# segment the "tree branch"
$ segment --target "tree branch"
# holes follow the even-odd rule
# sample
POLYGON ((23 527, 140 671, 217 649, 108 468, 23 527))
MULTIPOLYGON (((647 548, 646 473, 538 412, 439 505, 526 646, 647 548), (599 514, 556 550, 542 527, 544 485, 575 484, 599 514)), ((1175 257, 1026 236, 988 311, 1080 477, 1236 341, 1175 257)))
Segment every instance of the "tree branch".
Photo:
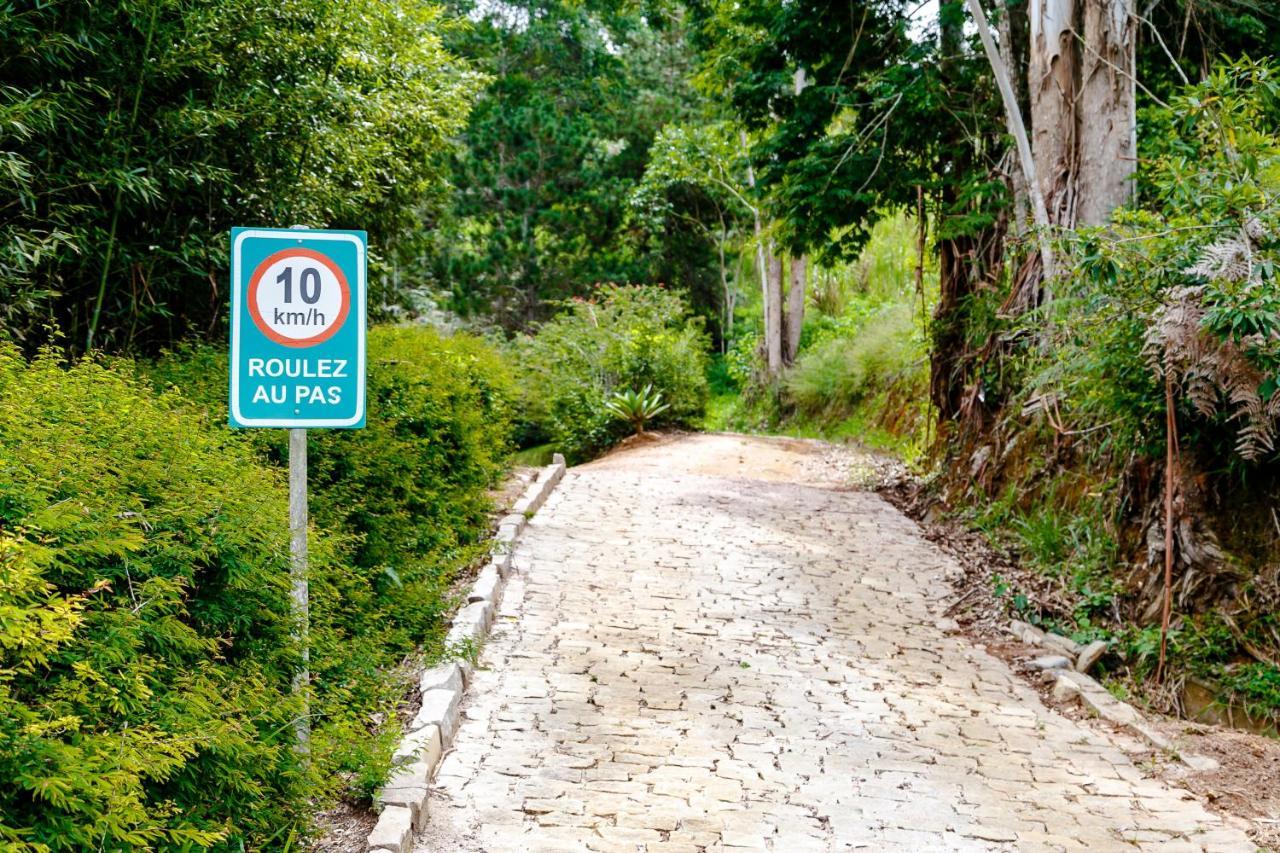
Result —
POLYGON ((1007 67, 992 36, 988 21, 978 0, 966 0, 977 26, 978 32, 994 74, 1004 104, 1009 132, 1014 136, 1024 177, 1027 183, 1035 221, 1039 248, 1046 283, 1052 282, 1056 276, 1054 259, 1048 236, 1050 225, 1044 198, 1036 179, 1034 162, 1026 130, 1013 88, 1007 67))

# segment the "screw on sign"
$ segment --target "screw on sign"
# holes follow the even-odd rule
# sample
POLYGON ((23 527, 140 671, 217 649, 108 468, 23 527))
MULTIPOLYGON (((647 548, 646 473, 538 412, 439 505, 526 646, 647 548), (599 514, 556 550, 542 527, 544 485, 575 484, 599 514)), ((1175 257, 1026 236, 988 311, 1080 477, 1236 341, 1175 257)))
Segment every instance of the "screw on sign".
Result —
POLYGON ((307 556, 306 433, 307 428, 361 428, 365 425, 366 235, 361 231, 326 231, 306 229, 234 228, 231 234, 231 291, 229 421, 233 428, 288 428, 292 591, 296 633, 302 652, 302 664, 293 682, 301 703, 295 725, 299 750, 309 751, 308 693, 309 665, 307 556))

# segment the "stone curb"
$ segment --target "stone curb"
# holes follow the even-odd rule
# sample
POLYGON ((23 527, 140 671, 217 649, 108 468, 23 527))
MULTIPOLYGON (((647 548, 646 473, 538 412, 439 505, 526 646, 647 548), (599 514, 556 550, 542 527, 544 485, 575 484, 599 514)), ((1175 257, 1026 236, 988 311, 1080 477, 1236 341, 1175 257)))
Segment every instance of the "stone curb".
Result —
POLYGON ((1130 731, 1161 751, 1171 754, 1193 770, 1204 771, 1217 770, 1219 764, 1210 757, 1184 752, 1152 726, 1137 708, 1116 698, 1087 673, 1108 649, 1101 639, 1082 647, 1073 640, 1015 619, 1009 622, 1009 633, 1030 646, 1042 646, 1052 652, 1029 663, 1033 670, 1043 670, 1043 678, 1053 682, 1053 698, 1060 702, 1077 701, 1099 718, 1130 731))
POLYGON ((1028 664, 1034 669, 1043 670, 1043 678, 1053 683, 1052 696, 1059 702, 1077 701, 1095 715, 1136 735, 1158 750, 1172 754, 1193 770, 1210 772, 1219 766, 1215 759, 1179 750, 1176 745, 1157 730, 1136 708, 1116 698, 1087 673, 1107 649, 1107 644, 1099 641, 1082 646, 1067 638, 1014 619, 1008 627, 1008 632, 1029 645, 1039 645, 1056 653, 1037 658, 1028 664))
POLYGON ((1104 641, 1095 641, 1083 646, 1066 637, 1052 633, 1018 620, 1011 620, 1007 630, 1017 638, 1030 645, 1039 645, 1070 658, 1069 662, 1076 672, 1087 673, 1102 657, 1108 649, 1108 644, 1104 641))
POLYGON ((1145 717, 1134 707, 1116 698, 1092 677, 1069 669, 1050 670, 1046 675, 1054 680, 1053 697, 1059 701, 1076 700, 1098 717, 1126 729, 1159 750, 1171 754, 1195 771, 1206 772, 1218 769, 1219 765, 1215 759, 1178 749, 1176 745, 1153 727, 1145 717))
MULTIPOLYGON (((392 756, 393 772, 375 798, 375 809, 380 811, 378 821, 366 841, 367 853, 412 853, 415 833, 426 826, 430 781, 441 758, 448 749, 461 719, 461 701, 473 668, 469 661, 449 661, 430 668, 421 675, 419 689, 423 704, 392 756)), ((446 638, 446 648, 474 651, 487 635, 500 602, 504 582, 511 569, 514 546, 532 516, 539 510, 563 477, 567 466, 562 455, 555 453, 552 464, 544 467, 506 517, 501 518, 493 542, 490 562, 480 572, 467 595, 466 602, 455 615, 446 638)))

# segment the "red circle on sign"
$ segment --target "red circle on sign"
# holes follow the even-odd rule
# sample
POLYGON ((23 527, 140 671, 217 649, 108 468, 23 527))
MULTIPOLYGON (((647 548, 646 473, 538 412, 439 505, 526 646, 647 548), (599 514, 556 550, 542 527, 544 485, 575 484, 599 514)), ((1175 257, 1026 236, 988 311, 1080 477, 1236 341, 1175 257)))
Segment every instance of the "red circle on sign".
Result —
POLYGON ((255 324, 264 335, 274 342, 291 347, 304 347, 316 345, 330 339, 342 328, 350 309, 351 296, 347 279, 339 267, 327 256, 319 252, 304 248, 287 248, 271 255, 261 262, 250 279, 247 296, 249 312, 255 324), (263 277, 272 264, 293 257, 305 258, 323 264, 335 277, 339 285, 341 301, 338 317, 330 327, 310 338, 291 338, 281 335, 264 320, 258 308, 257 293, 263 277))

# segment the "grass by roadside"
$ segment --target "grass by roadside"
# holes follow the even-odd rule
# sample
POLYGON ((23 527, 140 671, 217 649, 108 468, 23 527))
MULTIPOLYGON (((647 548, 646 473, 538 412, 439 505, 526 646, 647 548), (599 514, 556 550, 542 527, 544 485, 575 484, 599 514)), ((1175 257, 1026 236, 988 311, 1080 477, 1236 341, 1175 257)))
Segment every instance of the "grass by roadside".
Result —
POLYGON ((551 443, 545 443, 518 451, 513 456, 513 464, 517 466, 540 467, 551 463, 555 452, 555 445, 551 443))

